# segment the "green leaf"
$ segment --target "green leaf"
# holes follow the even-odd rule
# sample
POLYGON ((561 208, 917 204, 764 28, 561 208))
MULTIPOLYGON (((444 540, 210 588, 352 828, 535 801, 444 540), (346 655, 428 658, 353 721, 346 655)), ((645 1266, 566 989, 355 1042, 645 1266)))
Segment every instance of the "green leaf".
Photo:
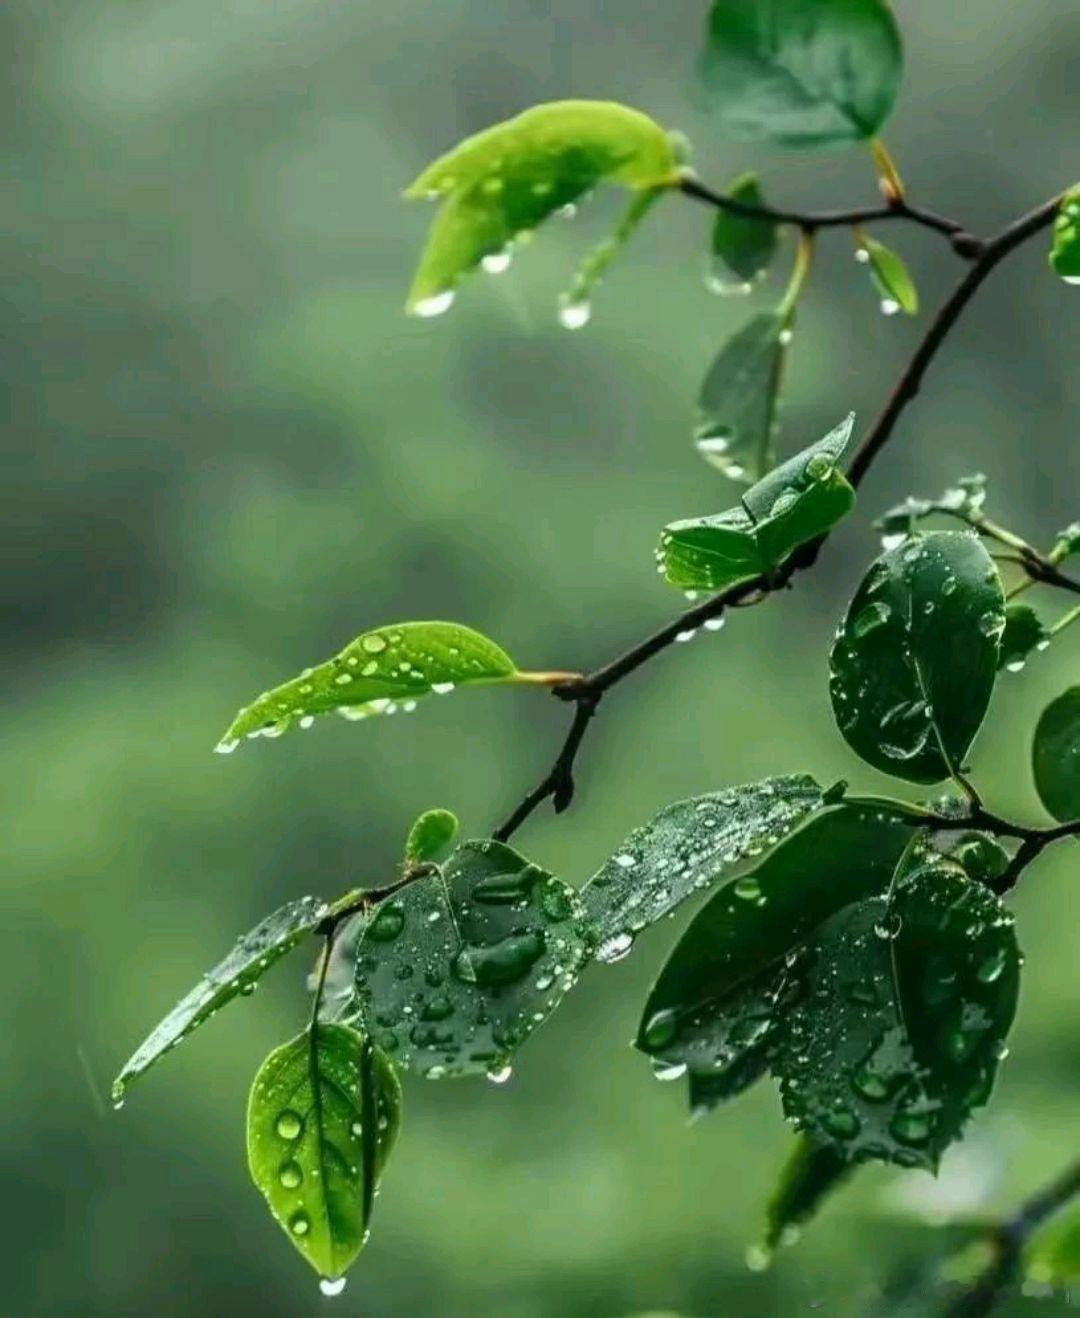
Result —
POLYGON ((250 1094, 247 1118, 247 1146, 250 1173, 278 1222, 305 1259, 328 1283, 341 1278, 366 1241, 373 1199, 382 1170, 398 1135, 402 1098, 396 1074, 386 1057, 357 1031, 341 1024, 320 1024, 271 1052, 258 1071, 250 1094))
POLYGON ((819 785, 807 775, 790 775, 676 802, 661 809, 648 823, 634 830, 580 892, 588 925, 596 941, 596 959, 613 962, 628 953, 636 933, 674 909, 682 901, 720 879, 736 873, 808 815, 821 808, 825 797, 819 785))
POLYGON ((452 843, 459 830, 458 818, 451 812, 444 809, 432 809, 421 814, 414 823, 407 838, 405 849, 405 859, 408 866, 416 865, 436 860, 452 843))
POLYGON ((893 314, 899 310, 910 316, 916 315, 919 307, 919 299, 917 289, 902 258, 882 243, 869 236, 863 236, 857 255, 866 262, 882 299, 881 306, 885 314, 893 314))
POLYGON ((935 1171, 943 1150, 958 1136, 970 1110, 986 1101, 1016 1005, 1020 960, 1011 916, 991 891, 971 881, 958 865, 917 845, 901 861, 890 892, 846 907, 822 926, 809 948, 801 997, 779 1023, 772 1066, 779 1079, 785 1113, 802 1130, 850 1160, 877 1159, 935 1171))
POLYGON ((540 680, 541 675, 522 673, 498 645, 468 627, 446 622, 412 622, 385 626, 362 633, 334 658, 269 691, 238 713, 216 748, 220 753, 230 753, 243 738, 278 737, 297 719, 303 728, 317 715, 333 711, 353 720, 412 708, 413 702, 432 692, 445 693, 459 686, 482 683, 516 683, 540 680))
POLYGON ((817 927, 844 906, 885 890, 912 835, 911 823, 878 807, 844 803, 813 816, 749 870, 717 891, 693 920, 668 959, 645 1005, 636 1046, 668 1067, 685 1064, 693 1074, 726 1070, 749 1051, 765 1047, 789 1000, 791 960, 817 927))
POLYGON ((364 931, 356 962, 356 991, 360 1010, 378 1042, 399 1063, 434 1078, 488 1073, 492 1078, 505 1078, 508 1059, 555 1007, 573 983, 586 956, 586 945, 576 927, 582 911, 576 895, 568 886, 503 843, 473 840, 459 846, 440 870, 412 882, 380 904, 364 931))
POLYGON ((1058 821, 1067 822, 1080 818, 1080 686, 1073 686, 1048 705, 1040 717, 1035 732, 1033 747, 1033 771, 1038 794, 1047 811, 1058 821))
MULTIPOLYGON (((744 215, 732 210, 719 209, 713 229, 711 247, 714 267, 709 282, 713 290, 721 293, 749 291, 751 285, 763 275, 775 257, 778 241, 778 226, 774 221, 744 215), (732 283, 731 276, 738 282, 732 283)), ((746 172, 729 186, 726 195, 735 201, 757 209, 765 205, 756 174, 746 172)))
POLYGON ((717 1070, 703 1071, 688 1071, 688 1089, 691 1120, 695 1121, 736 1097, 754 1084, 768 1072, 769 1059, 767 1046, 745 1048, 729 1066, 717 1070))
POLYGON ((999 658, 999 669, 1005 669, 1011 672, 1019 672, 1024 668, 1027 658, 1035 651, 1045 647, 1049 640, 1047 631, 1040 617, 1030 605, 1014 604, 1007 605, 1005 627, 1001 640, 1001 650, 999 658))
POLYGON ((722 131, 732 138, 803 149, 835 146, 874 137, 890 113, 898 90, 902 61, 900 36, 893 14, 884 0, 713 0, 702 72, 722 131))
POLYGON ((408 198, 435 198, 441 202, 409 294, 407 310, 420 315, 436 314, 448 306, 459 278, 487 259, 503 268, 513 242, 530 234, 554 212, 573 204, 603 181, 634 189, 649 189, 676 185, 681 175, 670 138, 654 121, 637 111, 615 103, 595 101, 566 101, 539 105, 463 141, 427 168, 405 193, 408 198))
POLYGON ((937 849, 960 865, 971 880, 992 888, 1008 867, 1009 861, 1008 853, 992 835, 976 831, 966 830, 956 834, 936 833, 931 840, 937 849))
POLYGON ((1025 1271, 1028 1279, 1040 1285, 1073 1286, 1080 1282, 1080 1206, 1074 1206, 1036 1234, 1029 1244, 1024 1261, 1025 1271))
POLYGON ((911 497, 890 509, 874 525, 888 537, 898 537, 897 543, 914 529, 915 523, 935 514, 961 516, 970 520, 979 520, 987 494, 985 476, 982 472, 960 478, 936 500, 911 497))
POLYGON ((772 312, 756 315, 726 343, 713 362, 702 385, 698 400, 698 416, 694 437, 699 452, 712 465, 733 480, 754 481, 766 473, 773 464, 773 443, 777 400, 790 333, 788 315, 772 312))
POLYGON ((835 464, 849 441, 854 419, 852 414, 828 435, 769 473, 744 495, 741 506, 713 516, 678 521, 664 528, 657 557, 668 582, 684 589, 719 590, 759 576, 769 577, 793 550, 827 531, 854 506, 855 492, 835 464))
POLYGON ((1052 268, 1069 284, 1080 284, 1080 183, 1065 194, 1054 223, 1050 261, 1052 268))
POLYGON ((820 1144, 802 1135, 797 1137, 780 1172, 776 1186, 766 1208, 766 1228, 762 1247, 769 1254, 791 1233, 815 1215, 823 1200, 843 1182, 853 1169, 852 1164, 844 1159, 833 1147, 820 1144))
POLYGON ((153 1030, 123 1067, 112 1086, 112 1100, 120 1105, 129 1085, 146 1071, 162 1056, 235 997, 250 994, 265 971, 315 929, 330 911, 327 904, 313 897, 304 897, 281 907, 240 938, 222 961, 204 975, 198 983, 153 1030))
POLYGON ((967 532, 935 532, 914 537, 876 560, 860 584, 830 655, 832 704, 841 732, 855 751, 873 767, 913 782, 937 782, 958 770, 986 712, 993 689, 1005 616, 1002 583, 982 542, 967 532))

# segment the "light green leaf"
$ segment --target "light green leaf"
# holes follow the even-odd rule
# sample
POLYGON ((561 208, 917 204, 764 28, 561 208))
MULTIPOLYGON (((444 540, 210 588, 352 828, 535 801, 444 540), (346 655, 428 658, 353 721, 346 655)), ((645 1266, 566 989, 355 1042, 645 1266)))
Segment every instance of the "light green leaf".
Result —
POLYGON ((408 865, 415 865, 433 861, 452 843, 459 829, 458 818, 451 812, 444 809, 434 809, 425 812, 419 816, 411 828, 405 847, 405 860, 408 865))
POLYGON ((597 944, 595 955, 600 961, 615 961, 628 952, 637 933, 675 908, 680 902, 711 884, 736 873, 808 815, 822 807, 825 793, 807 774, 778 777, 678 802, 662 808, 647 824, 634 830, 581 891, 587 923, 597 944))
POLYGON ((567 885, 504 844, 492 840, 462 843, 437 872, 413 881, 379 905, 365 929, 355 964, 358 1006, 379 1044, 399 1063, 434 1078, 486 1073, 502 1079, 509 1059, 570 989, 586 956, 586 946, 576 926, 582 911, 576 895, 567 885))
POLYGON ((1005 627, 1001 640, 999 667, 1015 673, 1023 669, 1029 656, 1035 651, 1045 647, 1050 638, 1041 619, 1035 610, 1028 604, 1013 604, 1007 605, 1005 627))
POLYGON ((836 464, 850 437, 854 415, 850 416, 824 438, 770 472, 744 495, 741 506, 713 516, 677 521, 664 529, 657 557, 667 580, 683 589, 718 590, 760 576, 769 577, 791 552, 829 529, 854 506, 854 491, 836 464))
POLYGON ((967 532, 937 532, 914 537, 877 559, 858 588, 830 655, 832 704, 841 731, 854 750, 873 767, 911 782, 937 782, 958 769, 982 722, 992 694, 1005 619, 1003 591, 996 569, 981 541, 967 532))
POLYGON ((712 465, 733 480, 755 481, 772 467, 776 406, 790 332, 788 315, 772 312, 756 315, 724 345, 708 371, 699 394, 695 441, 698 451, 712 465))
POLYGON ((1052 268, 1069 284, 1080 284, 1080 183, 1065 194, 1055 220, 1050 258, 1052 268))
POLYGON ((448 306, 459 278, 488 259, 502 267, 514 241, 531 233, 554 212, 573 204, 603 181, 637 190, 674 186, 681 177, 670 137, 648 116, 613 102, 567 101, 540 105, 467 139, 428 167, 405 193, 410 198, 437 198, 441 203, 408 298, 408 310, 420 315, 434 314, 448 306))
POLYGON ((352 720, 412 708, 413 702, 433 692, 442 694, 460 686, 483 683, 520 683, 541 681, 550 675, 522 673, 500 647, 482 635, 459 624, 443 622, 410 622, 381 627, 363 633, 332 659, 267 692, 239 712, 215 749, 223 753, 231 752, 242 738, 278 737, 297 719, 303 728, 317 715, 335 711, 352 720))
POLYGON ((733 138, 799 148, 836 146, 873 137, 891 112, 898 90, 902 63, 901 38, 891 10, 884 0, 713 0, 702 73, 722 132, 733 138))
POLYGON ((776 1186, 766 1208, 766 1229, 762 1248, 769 1254, 783 1241, 787 1233, 798 1228, 815 1215, 823 1200, 845 1180, 854 1167, 832 1147, 820 1144, 801 1134, 796 1139, 780 1172, 776 1186))
POLYGON ((144 1073, 163 1055, 235 997, 250 994, 265 971, 315 929, 330 911, 327 904, 313 897, 303 897, 280 908, 238 939, 233 948, 221 962, 205 974, 199 982, 152 1031, 125 1065, 113 1083, 112 1096, 115 1103, 120 1104, 130 1083, 144 1073))
POLYGON ((250 1173, 278 1222, 305 1259, 329 1283, 341 1278, 366 1241, 374 1195, 386 1161, 398 1136, 402 1098, 396 1074, 386 1057, 357 1031, 344 1025, 322 1023, 273 1051, 258 1070, 250 1095, 247 1118, 247 1146, 250 1173))
POLYGON ((889 893, 849 905, 822 926, 809 947, 801 994, 778 1023, 773 1063, 787 1117, 818 1142, 830 1144, 847 1160, 878 1159, 935 1171, 943 1150, 958 1136, 971 1110, 986 1102, 1016 1006, 1020 960, 1011 915, 991 891, 971 881, 956 863, 915 844, 901 861, 889 893))
MULTIPOLYGON (((713 229, 711 246, 713 268, 708 285, 719 293, 748 292, 752 283, 763 275, 775 257, 778 243, 778 227, 774 221, 744 215, 721 208, 718 212, 713 229)), ((745 173, 728 186, 726 195, 744 205, 761 208, 764 202, 756 174, 745 173)))
POLYGON ((1074 1286, 1080 1282, 1080 1205, 1075 1205, 1038 1232, 1031 1241, 1025 1254, 1024 1265, 1028 1279, 1040 1285, 1074 1286))
POLYGON ((882 299, 881 306, 884 314, 892 314, 899 310, 911 316, 917 315, 919 305, 918 292, 905 263, 899 255, 871 236, 863 236, 858 254, 867 264, 882 299))
POLYGON ((1048 705, 1041 715, 1036 728, 1033 746, 1033 769, 1036 787, 1043 805, 1054 818, 1062 822, 1080 819, 1080 686, 1073 686, 1048 705))

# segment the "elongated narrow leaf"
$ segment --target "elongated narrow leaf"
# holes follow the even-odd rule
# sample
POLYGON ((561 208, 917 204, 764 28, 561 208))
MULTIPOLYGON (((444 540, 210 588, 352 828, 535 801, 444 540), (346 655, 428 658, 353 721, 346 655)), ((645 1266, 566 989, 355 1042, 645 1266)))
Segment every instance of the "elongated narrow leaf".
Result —
POLYGON ((832 1146, 819 1144, 803 1135, 798 1136, 780 1172, 777 1183, 766 1209, 766 1228, 763 1243, 764 1249, 769 1252, 775 1249, 793 1229, 798 1228, 816 1214, 824 1199, 842 1184, 852 1170, 852 1164, 844 1159, 832 1146))
POLYGON ((298 1250, 320 1275, 331 1282, 341 1278, 366 1241, 373 1199, 383 1168, 396 1140, 400 1123, 401 1095, 396 1073, 384 1055, 357 1031, 341 1024, 320 1024, 271 1052, 257 1073, 250 1095, 247 1118, 247 1147, 250 1172, 274 1216, 298 1250))
MULTIPOLYGON (((774 259, 778 242, 778 227, 774 221, 741 214, 736 211, 720 208, 713 227, 711 246, 713 265, 709 283, 713 290, 721 293, 750 291, 751 284, 762 276, 774 259)), ((742 205, 758 208, 763 207, 764 201, 756 174, 748 173, 739 177, 728 187, 726 195, 742 205)))
POLYGON ((1052 268, 1069 284, 1080 284, 1080 183, 1067 192, 1062 202, 1055 220, 1050 258, 1052 268))
POLYGON ((115 1103, 121 1102, 130 1083, 144 1073, 163 1055, 235 997, 251 993, 266 970, 295 946, 325 918, 330 909, 327 904, 313 897, 305 897, 282 906, 240 938, 224 959, 204 975, 199 982, 154 1029, 125 1065, 113 1083, 112 1094, 115 1103))
POLYGON ((725 1072, 749 1052, 767 1046, 776 1022, 791 1001, 793 959, 818 926, 847 904, 884 891, 912 834, 912 824, 877 807, 842 803, 810 818, 746 873, 722 886, 695 917, 667 961, 645 1005, 636 1046, 667 1066, 686 1065, 692 1073, 725 1072))
POLYGON ((587 923, 596 942, 596 959, 612 961, 626 954, 637 932, 667 914, 686 898, 737 872, 764 850, 777 844, 796 824, 824 805, 824 793, 810 776, 793 774, 677 802, 663 808, 646 824, 634 830, 582 890, 587 923))
POLYGON ((849 905, 822 926, 809 948, 803 994, 779 1022, 773 1060, 787 1117, 819 1142, 830 1144, 846 1159, 877 1159, 935 1170, 943 1151, 958 1135, 971 1110, 986 1101, 1016 1005, 1020 962, 1011 916, 989 889, 971 882, 957 864, 914 846, 901 862, 890 893, 849 905))
POLYGON ((898 90, 902 60, 900 35, 891 10, 884 0, 713 0, 702 72, 722 131, 732 138, 799 148, 829 147, 873 137, 890 113, 898 90))
POLYGON ((773 445, 776 409, 789 333, 788 317, 775 313, 763 313, 753 318, 726 343, 710 367, 700 390, 694 440, 703 458, 729 478, 751 482, 765 474, 773 464, 773 445))
POLYGON ((603 181, 635 189, 649 189, 677 184, 680 172, 669 136, 648 116, 616 103, 593 101, 566 101, 540 105, 467 139, 429 166, 405 193, 410 198, 435 198, 441 203, 409 295, 408 310, 428 315, 445 308, 460 277, 487 259, 503 262, 516 238, 531 233, 554 212, 573 204, 603 181))
POLYGON ((999 576, 983 544, 971 534, 956 532, 936 532, 913 538, 876 560, 859 586, 830 656, 832 703, 839 727, 849 744, 868 764, 913 782, 936 782, 958 769, 983 720, 993 689, 1005 616, 1003 594, 999 576))
POLYGON ((411 883, 378 907, 359 945, 356 967, 356 990, 359 1009, 378 1043, 399 1063, 434 1078, 489 1073, 496 1076, 572 985, 586 956, 586 946, 576 927, 582 911, 574 890, 503 843, 473 840, 459 846, 440 870, 411 883))
POLYGON ((1036 787, 1042 803, 1052 816, 1062 822, 1080 819, 1080 686, 1073 686, 1043 710, 1036 728, 1033 747, 1033 769, 1036 787))
POLYGON ((679 521, 669 525, 662 535, 657 558, 669 582, 684 589, 720 590, 746 580, 771 575, 794 549, 824 533, 851 509, 856 495, 836 464, 850 437, 854 418, 850 416, 822 440, 780 465, 747 491, 739 507, 714 516, 679 521))
POLYGON ((410 708, 413 702, 432 692, 441 693, 469 684, 529 681, 498 645, 467 627, 447 622, 414 622, 385 626, 363 633, 332 659, 267 692, 240 711, 217 746, 218 752, 229 753, 243 738, 278 737, 296 720, 304 726, 317 715, 335 711, 353 720, 410 708))
POLYGON ((886 314, 892 314, 899 310, 910 316, 916 315, 919 307, 918 292, 906 265, 900 256, 882 243, 866 235, 858 254, 865 259, 881 298, 882 311, 886 314))
POLYGON ((1025 667, 1027 660, 1032 653, 1045 647, 1050 639, 1044 624, 1036 611, 1028 604, 1013 604, 1007 605, 1005 627, 1001 640, 1001 649, 998 666, 1010 672, 1019 672, 1025 667))
POLYGON ((457 818, 452 812, 442 809, 434 809, 425 812, 417 818, 411 829, 406 842, 405 853, 406 863, 412 865, 434 861, 451 845, 458 832, 459 824, 457 818))

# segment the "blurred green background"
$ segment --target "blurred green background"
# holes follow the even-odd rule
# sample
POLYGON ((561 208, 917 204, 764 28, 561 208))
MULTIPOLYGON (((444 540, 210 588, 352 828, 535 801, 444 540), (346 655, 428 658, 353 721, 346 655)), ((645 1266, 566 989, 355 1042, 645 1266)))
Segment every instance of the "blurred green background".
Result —
MULTIPOLYGON (((505 277, 472 279, 447 318, 410 322, 400 306, 430 212, 398 198, 418 167, 461 136, 537 101, 571 95, 620 98, 689 133, 700 173, 717 186, 753 162, 778 202, 827 205, 873 197, 866 155, 769 155, 716 141, 691 78, 706 3, 496 0, 11 0, 4 8, 4 386, 4 978, 4 1315, 307 1315, 318 1313, 548 1316, 861 1314, 890 1270, 911 1253, 923 1214, 1010 1205, 1074 1148, 1080 1028, 1075 951, 1076 860, 1062 849, 1043 858, 1015 898, 1028 959, 1021 1012, 996 1096, 938 1180, 871 1169, 763 1276, 742 1262, 788 1136, 770 1084, 690 1128, 681 1085, 659 1085, 628 1045, 646 989, 676 931, 665 922, 617 967, 593 970, 524 1053, 509 1085, 408 1083, 406 1125, 378 1205, 373 1237, 341 1300, 325 1301, 247 1180, 242 1142, 246 1088, 263 1053, 303 1023, 302 955, 169 1058, 115 1115, 104 1101, 110 1076, 147 1029, 244 928, 285 898, 386 880, 418 809, 451 806, 475 835, 491 828, 547 767, 566 714, 541 692, 468 691, 408 718, 352 726, 336 719, 222 759, 210 750, 236 706, 375 623, 448 617, 485 629, 528 667, 593 667, 669 616, 681 600, 653 574, 652 547, 664 521, 724 507, 732 492, 693 454, 688 431, 696 386, 719 343, 748 313, 748 301, 717 299, 703 285, 709 213, 676 196, 657 209, 600 292, 592 325, 573 335, 556 325, 556 292, 619 204, 603 195, 573 223, 554 221, 505 277)), ((580 883, 631 828, 667 800, 782 770, 875 785, 834 734, 826 691, 826 642, 876 543, 868 522, 891 501, 984 469, 999 518, 1042 540, 1077 514, 1078 294, 1050 276, 1038 242, 998 273, 953 338, 823 562, 793 593, 668 653, 612 695, 589 740, 571 813, 537 816, 516 839, 536 860, 580 883)), ((988 230, 1072 181, 1075 157, 1080 11, 1070 0, 980 0, 978 6, 904 0, 909 70, 888 139, 916 198, 988 230)), ((924 325, 884 319, 842 232, 825 240, 797 332, 784 421, 788 447, 815 439, 851 408, 867 423, 924 325)), ((1072 633, 1003 686, 975 757, 976 776, 997 808, 1038 819, 1025 751, 1035 713, 1075 675, 1079 637, 1072 633)), ((892 228, 932 308, 958 262, 931 236, 892 228)))

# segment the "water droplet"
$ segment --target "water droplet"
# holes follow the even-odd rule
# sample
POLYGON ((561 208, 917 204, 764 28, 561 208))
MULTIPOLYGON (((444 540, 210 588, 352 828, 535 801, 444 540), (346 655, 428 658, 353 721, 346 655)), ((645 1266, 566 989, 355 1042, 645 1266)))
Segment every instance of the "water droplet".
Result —
POLYGON ((490 274, 500 274, 508 270, 511 264, 512 256, 508 248, 502 251, 488 254, 482 258, 481 264, 484 271, 490 274))
POLYGON ((779 343, 783 346, 787 346, 792 342, 794 335, 793 329, 786 327, 779 331, 778 338, 779 343))
POLYGON ((602 941, 597 948, 595 955, 597 960, 609 964, 620 960, 628 954, 632 946, 633 938, 629 932, 620 932, 602 941))
POLYGON ((892 316, 898 313, 900 309, 900 304, 895 298, 887 297, 881 300, 880 307, 882 314, 886 316, 892 316))
POLYGON ((826 453, 817 453, 810 458, 805 467, 805 476, 814 481, 820 481, 825 479, 833 472, 834 464, 826 453))
POLYGON ((454 682, 439 682, 431 684, 431 688, 432 692, 439 695, 443 695, 452 692, 455 688, 454 682))
POLYGON ((769 1266, 771 1259, 771 1253, 761 1245, 756 1244, 747 1247, 745 1254, 745 1263, 749 1270, 756 1273, 765 1271, 769 1266))
POLYGON ((751 875, 736 881, 733 886, 735 896, 744 900, 757 900, 761 895, 760 885, 757 879, 751 875))
POLYGON ((678 632, 675 637, 675 641, 679 643, 684 643, 688 642, 694 638, 696 634, 696 629, 692 628, 678 632))
POLYGON ((637 863, 637 859, 632 855, 628 853, 620 853, 614 857, 614 863, 621 868, 626 869, 633 868, 637 863))
POLYGON ((687 1073, 688 1067, 686 1063, 653 1062, 653 1073, 655 1078, 661 1081, 667 1082, 679 1079, 687 1073))
POLYGON ((294 1189, 300 1186, 303 1179, 303 1170, 295 1160, 289 1160, 281 1165, 278 1174, 279 1180, 282 1186, 287 1189, 294 1189))
POLYGON ((643 1041, 648 1047, 659 1049, 672 1041, 677 1034, 677 1013, 671 1009, 664 1009, 654 1013, 645 1025, 643 1033, 643 1041))
POLYGON ((857 262, 861 264, 867 264, 870 260, 870 254, 866 248, 861 246, 855 249, 854 257, 857 262))
POLYGON ((824 1128, 836 1138, 845 1140, 854 1138, 859 1132, 861 1124, 858 1118, 851 1110, 841 1108, 827 1112, 823 1119, 824 1128))
POLYGON ((413 313, 417 316, 423 318, 431 318, 444 313, 451 307, 455 295, 453 290, 446 290, 440 293, 419 301, 413 308, 413 313))
POLYGON ((863 639, 888 622, 891 616, 891 610, 888 604, 878 601, 869 604, 856 615, 851 624, 852 635, 858 639, 863 639))
POLYGON ((383 651, 387 648, 387 643, 384 637, 376 633, 367 635, 362 638, 360 643, 363 650, 370 654, 377 654, 383 651))
POLYGON ((750 294, 752 290, 752 284, 731 272, 725 267, 717 265, 707 272, 705 278, 706 287, 713 293, 720 296, 745 296, 750 294))
POLYGON ((404 928, 405 920, 404 910, 400 903, 390 902, 379 907, 365 932, 365 936, 377 942, 389 942, 397 938, 404 928))
POLYGON ((300 1136, 303 1126, 302 1118, 294 1110, 286 1109, 281 1112, 276 1120, 275 1127, 278 1135, 283 1139, 291 1141, 295 1140, 300 1136))
POLYGON ((587 325, 591 317, 591 304, 586 300, 580 301, 564 301, 560 302, 558 314, 559 323, 568 330, 577 330, 587 325))
POLYGON ((233 752, 239 743, 237 739, 222 739, 215 747, 215 752, 221 754, 229 754, 233 752))
POLYGON ((325 1278, 320 1278, 319 1283, 320 1292, 327 1297, 336 1297, 342 1293, 346 1284, 346 1278, 343 1276, 335 1279, 325 1278))
POLYGON ((1008 958, 1006 947, 1001 947, 992 954, 983 960, 977 969, 977 976, 980 981, 987 984, 994 983, 1004 971, 1008 958))
POLYGON ((709 618, 704 621, 704 627, 707 631, 716 632, 723 628, 725 624, 725 619, 723 615, 709 618))
POLYGON ((512 1075, 512 1066, 508 1063, 488 1070, 486 1074, 488 1080, 492 1083, 497 1085, 501 1085, 509 1081, 512 1075))
POLYGON ((305 1212, 299 1210, 289 1221, 289 1228, 295 1235, 302 1236, 306 1235, 310 1228, 310 1220, 305 1212))

